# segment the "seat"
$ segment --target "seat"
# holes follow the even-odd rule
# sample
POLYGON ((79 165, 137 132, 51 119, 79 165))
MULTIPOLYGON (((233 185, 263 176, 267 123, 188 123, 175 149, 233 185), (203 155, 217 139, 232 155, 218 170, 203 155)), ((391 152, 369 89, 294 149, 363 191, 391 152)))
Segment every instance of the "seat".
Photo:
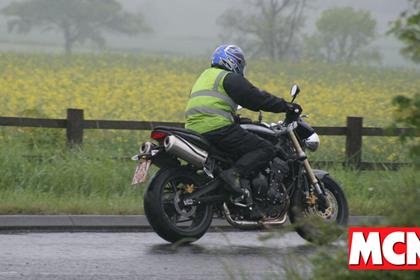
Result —
POLYGON ((195 131, 180 127, 175 127, 163 126, 159 126, 154 129, 154 130, 169 131, 175 132, 179 132, 184 133, 191 134, 202 137, 202 135, 196 132, 195 131))
POLYGON ((179 127, 158 126, 153 130, 156 131, 168 132, 169 134, 178 135, 183 138, 189 141, 198 146, 198 147, 208 151, 214 149, 210 143, 200 134, 194 131, 187 129, 179 127))

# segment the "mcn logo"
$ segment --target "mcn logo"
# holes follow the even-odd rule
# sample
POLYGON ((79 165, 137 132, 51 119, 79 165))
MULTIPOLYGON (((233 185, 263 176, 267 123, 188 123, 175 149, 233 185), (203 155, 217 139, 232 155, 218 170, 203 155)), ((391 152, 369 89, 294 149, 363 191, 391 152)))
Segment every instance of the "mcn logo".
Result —
POLYGON ((350 227, 349 233, 348 267, 352 270, 416 270, 420 269, 420 228, 364 228, 350 227))

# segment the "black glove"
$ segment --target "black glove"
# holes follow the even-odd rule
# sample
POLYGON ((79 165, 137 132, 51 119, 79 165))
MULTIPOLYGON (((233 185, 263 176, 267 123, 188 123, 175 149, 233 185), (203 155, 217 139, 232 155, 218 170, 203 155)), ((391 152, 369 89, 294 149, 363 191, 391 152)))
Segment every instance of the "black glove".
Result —
POLYGON ((287 103, 287 112, 285 113, 293 113, 297 115, 300 115, 302 112, 303 111, 301 106, 299 104, 293 103, 287 103))
POLYGON ((298 120, 301 113, 302 113, 302 109, 300 105, 295 103, 287 103, 287 107, 285 123, 288 124, 298 120))

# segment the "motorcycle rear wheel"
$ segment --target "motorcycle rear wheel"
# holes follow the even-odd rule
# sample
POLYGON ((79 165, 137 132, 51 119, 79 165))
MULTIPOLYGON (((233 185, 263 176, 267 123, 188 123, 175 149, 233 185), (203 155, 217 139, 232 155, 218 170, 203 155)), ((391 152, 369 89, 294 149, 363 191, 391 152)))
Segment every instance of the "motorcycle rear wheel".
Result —
POLYGON ((213 214, 212 205, 206 204, 195 206, 184 206, 181 202, 184 195, 197 190, 203 185, 203 180, 193 171, 184 167, 179 167, 161 170, 154 176, 145 193, 144 200, 144 206, 145 214, 151 226, 157 234, 168 242, 185 244, 194 242, 203 236, 208 229, 212 221, 213 214))

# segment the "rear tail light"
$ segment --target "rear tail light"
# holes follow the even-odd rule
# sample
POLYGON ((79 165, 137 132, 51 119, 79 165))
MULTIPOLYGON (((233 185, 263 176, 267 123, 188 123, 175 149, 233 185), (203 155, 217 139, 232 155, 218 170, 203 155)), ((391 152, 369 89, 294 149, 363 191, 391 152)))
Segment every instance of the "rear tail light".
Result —
POLYGON ((162 139, 166 138, 167 134, 163 132, 153 131, 151 134, 151 138, 157 140, 164 140, 162 139))

